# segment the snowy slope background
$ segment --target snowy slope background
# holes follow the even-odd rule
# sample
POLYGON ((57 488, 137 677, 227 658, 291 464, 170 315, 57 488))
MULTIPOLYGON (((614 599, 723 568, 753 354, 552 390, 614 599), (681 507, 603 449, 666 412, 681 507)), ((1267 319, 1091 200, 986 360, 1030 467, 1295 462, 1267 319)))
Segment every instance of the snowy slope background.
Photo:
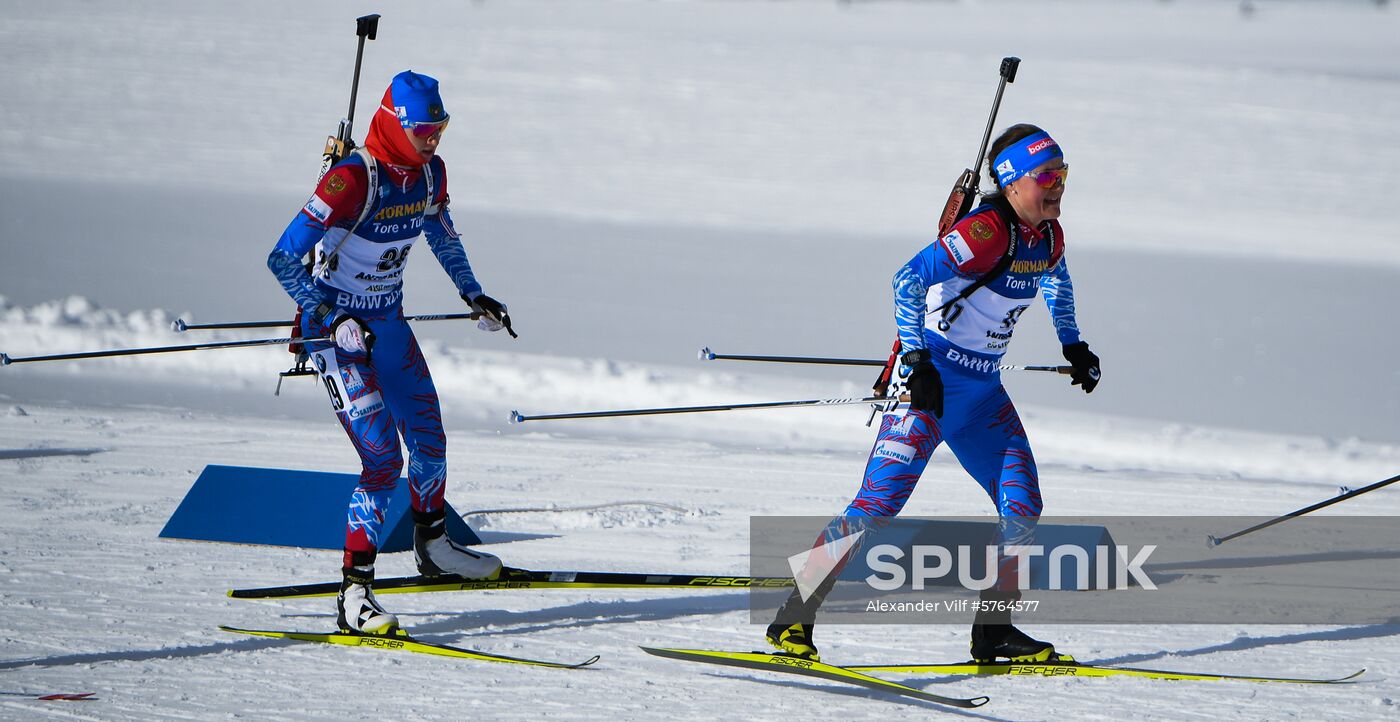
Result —
MULTIPOLYGON (((927 241, 955 174, 973 160, 1002 55, 1024 58, 997 122, 1037 121, 1064 143, 1073 171, 1065 219, 1084 333, 1104 360, 1106 382, 1088 398, 1053 376, 1007 375, 1036 448, 1049 514, 1279 514, 1395 473, 1400 463, 1400 334, 1394 314, 1400 259, 1391 194, 1400 184, 1400 146, 1388 141, 1400 112, 1400 14, 1365 2, 1257 3, 1251 15, 1232 2, 659 3, 573 2, 191 5, 173 2, 8 4, 0 20, 0 350, 12 356, 197 341, 168 331, 170 322, 285 318, 290 305, 262 264, 268 249, 312 187, 322 140, 344 108, 353 61, 353 16, 382 12, 380 38, 367 46, 356 127, 363 129, 390 75, 408 66, 440 77, 453 123, 444 141, 456 217, 485 288, 510 304, 520 341, 450 323, 418 325, 445 407, 453 472, 448 497, 458 510, 655 502, 593 510, 472 516, 479 530, 540 536, 491 546, 511 564, 540 568, 743 573, 749 514, 836 512, 852 494, 871 438, 861 407, 505 426, 505 414, 860 395, 871 372, 696 362, 694 350, 877 357, 889 347, 889 274, 927 241)), ((286 352, 258 349, 0 368, 0 489, 12 505, 0 523, 0 691, 98 691, 101 701, 60 705, 0 697, 0 718, 62 715, 98 719, 522 718, 713 719, 720 706, 753 718, 928 716, 931 707, 803 680, 688 666, 643 655, 635 645, 759 648, 742 594, 668 592, 506 593, 385 597, 423 637, 510 654, 604 660, 589 672, 554 672, 229 638, 215 624, 320 629, 334 624, 327 602, 234 603, 224 589, 335 578, 337 553, 157 541, 158 531, 206 463, 354 472, 356 462, 317 389, 301 379, 270 395, 286 352)), ((1396 626, 1318 627, 1037 628, 1079 657, 1154 666, 1309 675, 1320 665, 1371 668, 1361 684, 1331 689, 1113 681, 916 679, 935 693, 994 697, 976 716, 1004 719, 1242 718, 1396 718, 1396 626)), ((947 661, 965 654, 965 628, 824 628, 818 641, 837 662, 947 661)), ((938 455, 908 510, 918 514, 988 514, 990 505, 947 454, 938 455)), ((409 264, 408 308, 419 313, 460 309, 445 277, 425 252, 409 264)), ((1056 363, 1060 355, 1042 308, 1022 322, 1009 362, 1056 363)), ((1400 515, 1400 494, 1388 489, 1328 512, 1400 515)), ((410 573, 411 557, 385 555, 381 574, 410 573)))

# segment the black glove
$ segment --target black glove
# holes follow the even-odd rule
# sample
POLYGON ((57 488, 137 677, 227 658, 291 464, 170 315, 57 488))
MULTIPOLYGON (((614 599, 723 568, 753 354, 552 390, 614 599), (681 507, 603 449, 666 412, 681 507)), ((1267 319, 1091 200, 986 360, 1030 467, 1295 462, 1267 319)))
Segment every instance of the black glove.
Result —
POLYGON ((502 303, 489 296, 484 294, 480 294, 467 302, 476 310, 490 316, 495 320, 499 322, 507 315, 505 307, 502 303))
POLYGON ((1090 351, 1087 342, 1080 342, 1063 345, 1063 356, 1072 366, 1072 385, 1080 385, 1086 393, 1091 393, 1097 385, 1101 377, 1099 357, 1090 351))
POLYGON ((939 372, 929 359, 930 355, 927 350, 922 349, 904 354, 903 361, 912 368, 906 382, 910 398, 910 404, 913 409, 932 412, 935 416, 941 418, 944 408, 944 387, 939 372))
POLYGON ((478 325, 482 330, 497 331, 503 327, 512 338, 518 338, 512 327, 510 317, 504 304, 485 294, 479 294, 474 299, 470 299, 466 296, 461 297, 476 311, 486 315, 478 325))

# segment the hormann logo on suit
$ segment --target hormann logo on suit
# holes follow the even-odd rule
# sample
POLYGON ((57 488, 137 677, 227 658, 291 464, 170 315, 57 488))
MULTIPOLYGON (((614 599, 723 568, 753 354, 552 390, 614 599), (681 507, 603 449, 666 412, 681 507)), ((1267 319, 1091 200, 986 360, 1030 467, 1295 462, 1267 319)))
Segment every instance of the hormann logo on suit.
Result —
POLYGON ((1049 270, 1050 264, 1048 259, 1040 260, 1023 260, 1013 261, 1009 269, 1010 273, 1019 274, 1041 274, 1049 270))
POLYGON ((380 209, 374 216, 374 221, 380 221, 410 216, 421 215, 427 207, 428 203, 426 199, 413 203, 398 204, 380 209))

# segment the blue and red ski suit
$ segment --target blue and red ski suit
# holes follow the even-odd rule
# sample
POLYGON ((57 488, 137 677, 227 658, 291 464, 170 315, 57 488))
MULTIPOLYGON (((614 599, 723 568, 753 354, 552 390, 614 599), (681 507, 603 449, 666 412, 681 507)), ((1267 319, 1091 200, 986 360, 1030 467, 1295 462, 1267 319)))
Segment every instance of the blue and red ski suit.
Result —
POLYGON ((414 242, 422 236, 463 297, 474 298, 482 293, 449 214, 445 163, 435 155, 426 165, 414 165, 404 148, 403 131, 390 113, 376 113, 365 147, 330 169, 297 217, 292 220, 269 255, 268 266, 301 309, 302 329, 305 338, 330 337, 329 321, 341 310, 362 320, 376 339, 369 353, 348 353, 329 340, 306 345, 339 419, 363 463, 359 484, 350 499, 345 547, 347 554, 377 552, 390 497, 405 464, 400 442, 406 449, 413 511, 430 513, 442 509, 447 475, 446 444, 438 398, 427 362, 402 312, 402 271, 414 242), (315 265, 309 274, 300 259, 314 249, 315 265), (372 174, 366 162, 377 164, 372 174))

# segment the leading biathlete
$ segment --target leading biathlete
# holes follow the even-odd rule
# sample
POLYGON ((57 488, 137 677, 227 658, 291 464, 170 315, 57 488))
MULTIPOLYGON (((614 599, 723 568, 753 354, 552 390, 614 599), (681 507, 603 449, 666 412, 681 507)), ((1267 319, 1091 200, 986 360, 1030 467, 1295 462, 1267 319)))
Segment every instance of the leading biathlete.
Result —
POLYGON ((338 624, 342 630, 374 634, 390 633, 399 625, 396 616, 385 611, 373 594, 374 563, 391 495, 405 463, 400 444, 407 448, 416 560, 420 574, 494 579, 502 565, 496 556, 459 546, 445 534, 446 443, 437 395, 427 363, 401 310, 403 268, 414 242, 422 235, 466 302, 484 315, 478 325, 492 332, 510 326, 506 306, 482 292, 449 215, 446 165, 435 153, 448 121, 436 79, 407 70, 394 77, 372 119, 364 146, 328 171, 305 206, 284 231, 268 258, 268 266, 300 309, 302 336, 333 338, 305 346, 331 398, 332 406, 363 463, 359 484, 349 500, 342 583, 338 601, 338 624), (300 260, 314 248, 316 260, 310 273, 300 260))
MULTIPOLYGON (((904 413, 885 413, 858 492, 839 519, 833 520, 824 537, 844 536, 870 517, 893 517, 901 511, 938 445, 946 442, 964 468, 988 493, 1000 518, 998 544, 1011 545, 1027 541, 1043 508, 1036 466, 1025 430, 1001 380, 999 366, 1018 320, 1039 293, 1045 299, 1066 359, 1073 365, 1072 383, 1091 393, 1100 379, 1099 360, 1080 337, 1062 230, 1059 221, 1068 168, 1059 145, 1035 125, 1023 124, 1006 129, 991 145, 987 160, 997 188, 985 201, 897 271, 893 280, 895 315, 911 403, 904 413)), ((1020 597, 1013 565, 1003 556, 997 586, 983 592, 971 634, 971 653, 975 660, 1043 661, 1054 655, 1054 645, 1033 639, 1010 624, 1011 604, 1020 597)), ((795 591, 766 633, 769 642, 783 651, 814 659, 819 656, 811 637, 815 613, 839 572, 832 571, 825 586, 805 603, 795 591)))

